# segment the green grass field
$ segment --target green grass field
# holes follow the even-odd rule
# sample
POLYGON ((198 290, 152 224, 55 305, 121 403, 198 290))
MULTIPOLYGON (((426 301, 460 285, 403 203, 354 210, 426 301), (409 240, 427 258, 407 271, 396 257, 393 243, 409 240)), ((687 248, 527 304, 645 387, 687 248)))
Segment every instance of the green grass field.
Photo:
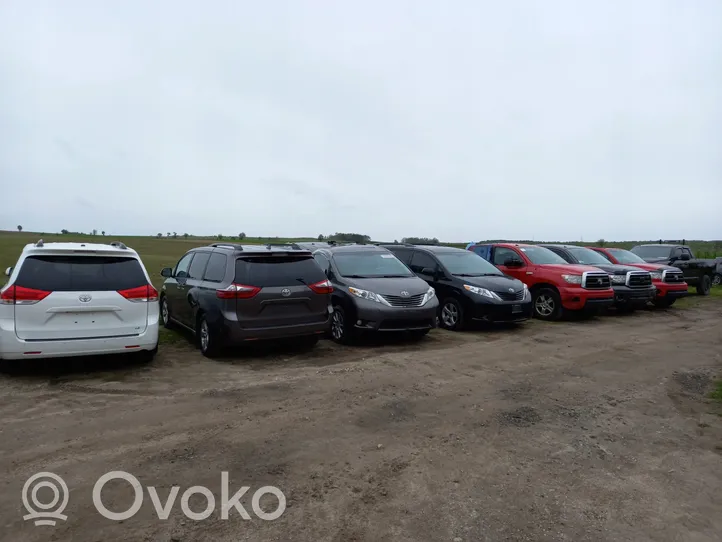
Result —
MULTIPOLYGON (((0 270, 14 265, 25 244, 35 242, 41 238, 46 242, 103 242, 120 241, 137 251, 141 256, 155 286, 161 286, 160 270, 164 267, 173 266, 186 251, 192 248, 209 244, 218 240, 210 237, 164 237, 160 238, 147 236, 110 236, 79 234, 56 234, 25 232, 0 231, 0 270)), ((716 241, 688 241, 697 257, 712 257, 717 253, 722 254, 721 243, 716 241)), ((311 241, 316 239, 309 237, 287 238, 265 237, 246 237, 242 243, 254 244, 290 242, 297 241, 311 241)), ((639 242, 605 243, 605 246, 618 246, 624 248, 630 248, 639 242)), ((447 245, 464 248, 467 243, 442 243, 447 245)), ((722 288, 714 288, 712 294, 722 296, 722 288)), ((238 242, 237 238, 227 237, 223 239, 230 242, 238 242)))

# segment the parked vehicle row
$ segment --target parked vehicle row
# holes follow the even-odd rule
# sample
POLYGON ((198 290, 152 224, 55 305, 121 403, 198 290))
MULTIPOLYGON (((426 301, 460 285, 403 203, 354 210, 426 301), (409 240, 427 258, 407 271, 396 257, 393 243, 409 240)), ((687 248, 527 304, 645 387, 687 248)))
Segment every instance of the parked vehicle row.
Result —
POLYGON ((613 306, 622 311, 633 311, 649 302, 664 308, 688 293, 685 277, 696 280, 698 293, 709 293, 712 275, 708 263, 694 259, 686 246, 645 245, 629 251, 613 248, 507 243, 470 243, 465 250, 435 245, 306 243, 255 245, 216 243, 188 251, 175 265, 160 271, 165 280, 160 291, 155 290, 138 254, 123 244, 48 243, 26 245, 15 267, 7 269, 8 282, 0 291, 0 359, 6 360, 133 352, 150 361, 158 350, 158 323, 190 332, 204 355, 213 357, 222 347, 260 340, 290 340, 311 348, 323 335, 344 344, 371 333, 402 332, 420 339, 436 326, 458 331, 474 321, 520 323, 534 316, 546 320, 558 320, 564 312, 597 313, 613 306))

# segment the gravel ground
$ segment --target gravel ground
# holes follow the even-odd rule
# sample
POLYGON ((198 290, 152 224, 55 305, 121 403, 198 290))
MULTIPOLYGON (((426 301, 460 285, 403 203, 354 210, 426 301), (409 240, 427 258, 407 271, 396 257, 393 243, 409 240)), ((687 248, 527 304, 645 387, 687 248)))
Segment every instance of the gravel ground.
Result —
MULTIPOLYGON (((151 365, 143 366, 116 359, 63 361, 34 366, 21 374, 0 376, 0 467, 3 473, 0 497, 0 539, 14 542, 139 540, 144 541, 477 541, 720 541, 722 530, 722 408, 706 397, 722 367, 722 302, 707 298, 688 308, 551 324, 534 321, 517 328, 484 329, 461 333, 435 331, 419 343, 397 341, 343 348, 324 341, 311 352, 277 349, 255 350, 210 361, 183 343, 165 347, 151 365), (24 521, 21 491, 26 480, 39 470, 60 474, 70 488, 67 519, 52 527, 24 521), (113 469, 132 473, 145 488, 143 504, 136 515, 121 522, 108 520, 95 509, 91 496, 97 478, 113 469), (252 512, 251 494, 264 485, 278 486, 288 501, 281 518, 265 522, 252 512), (197 484, 211 489, 217 505, 210 517, 196 522, 182 514, 181 494, 197 484), (246 521, 232 508, 229 519, 221 519, 221 471, 229 472, 231 495, 244 485, 251 488, 240 501, 251 517, 246 521), (154 486, 162 504, 174 485, 181 488, 166 520, 158 519, 147 486, 154 486)), ((118 513, 131 507, 134 493, 128 482, 112 481, 102 490, 103 504, 118 513)), ((196 494, 188 503, 195 512, 205 509, 206 499, 196 494)), ((266 495, 260 505, 273 512, 278 501, 266 495)), ((50 502, 53 492, 44 487, 37 492, 41 502, 50 502)))

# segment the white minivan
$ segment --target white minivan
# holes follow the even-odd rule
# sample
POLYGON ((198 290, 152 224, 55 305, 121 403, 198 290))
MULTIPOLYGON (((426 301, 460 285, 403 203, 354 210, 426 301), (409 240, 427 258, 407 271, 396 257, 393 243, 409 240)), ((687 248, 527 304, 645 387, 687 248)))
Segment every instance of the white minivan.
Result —
POLYGON ((0 360, 10 360, 127 353, 135 352, 149 362, 157 352, 159 323, 158 292, 153 286, 137 252, 118 242, 107 244, 83 243, 46 243, 40 242, 25 246, 15 267, 7 269, 8 282, 0 291, 0 360))

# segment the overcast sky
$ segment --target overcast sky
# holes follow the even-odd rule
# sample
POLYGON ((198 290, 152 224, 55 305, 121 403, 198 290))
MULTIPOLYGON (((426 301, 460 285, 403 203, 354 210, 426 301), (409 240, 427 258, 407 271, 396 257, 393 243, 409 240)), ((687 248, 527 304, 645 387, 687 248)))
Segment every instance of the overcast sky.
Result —
POLYGON ((1 0, 0 9, 0 228, 50 232, 62 229, 146 235, 161 232, 298 236, 350 231, 385 240, 421 235, 457 242, 491 238, 551 240, 722 238, 722 3, 716 0, 527 1, 439 0, 171 1, 1 0))

